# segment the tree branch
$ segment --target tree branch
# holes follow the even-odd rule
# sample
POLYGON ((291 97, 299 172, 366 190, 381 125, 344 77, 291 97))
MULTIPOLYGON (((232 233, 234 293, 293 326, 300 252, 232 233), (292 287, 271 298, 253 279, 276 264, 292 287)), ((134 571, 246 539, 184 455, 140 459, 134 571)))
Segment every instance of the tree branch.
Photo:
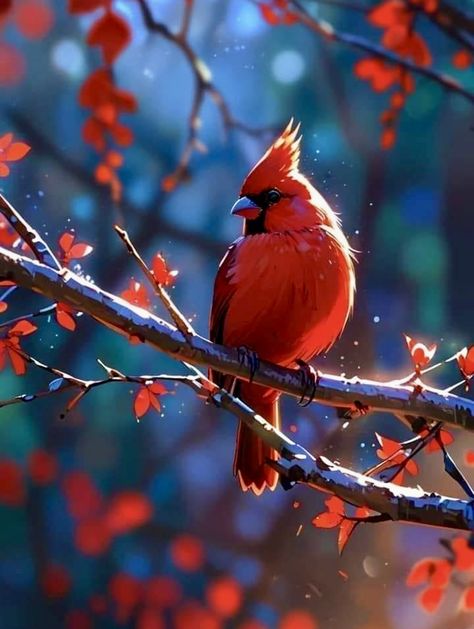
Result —
MULTIPOLYGON (((238 350, 217 345, 198 335, 187 340, 177 329, 145 310, 132 305, 116 295, 107 292, 67 269, 57 271, 19 254, 0 247, 0 280, 10 280, 22 287, 38 293, 56 302, 61 302, 94 318, 108 327, 129 337, 133 337, 177 359, 200 365, 207 365, 219 371, 248 381, 250 373, 240 359, 238 350)), ((420 416, 432 421, 440 421, 474 432, 474 402, 425 385, 420 389, 410 384, 384 383, 363 379, 345 377, 320 373, 317 380, 314 400, 327 406, 352 408, 364 406, 373 411, 381 411, 404 415, 420 416)), ((298 370, 284 368, 262 360, 252 379, 255 383, 271 387, 299 399, 305 393, 305 385, 298 370)))
POLYGON ((397 65, 413 73, 423 76, 440 85, 446 90, 457 94, 463 97, 470 102, 474 104, 474 94, 462 86, 458 81, 447 75, 440 73, 429 67, 425 67, 417 64, 388 50, 382 46, 371 42, 365 38, 336 30, 329 22, 312 17, 299 0, 290 0, 292 6, 301 23, 320 36, 329 41, 339 42, 357 50, 365 52, 389 62, 397 65))

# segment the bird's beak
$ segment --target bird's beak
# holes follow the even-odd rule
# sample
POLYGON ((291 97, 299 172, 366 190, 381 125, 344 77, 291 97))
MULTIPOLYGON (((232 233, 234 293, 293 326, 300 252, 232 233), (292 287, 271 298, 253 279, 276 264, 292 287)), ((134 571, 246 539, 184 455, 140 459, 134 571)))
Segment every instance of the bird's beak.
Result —
POLYGON ((236 201, 231 210, 231 214, 234 215, 240 216, 246 219, 255 219, 259 216, 263 209, 260 207, 250 199, 244 195, 236 201))

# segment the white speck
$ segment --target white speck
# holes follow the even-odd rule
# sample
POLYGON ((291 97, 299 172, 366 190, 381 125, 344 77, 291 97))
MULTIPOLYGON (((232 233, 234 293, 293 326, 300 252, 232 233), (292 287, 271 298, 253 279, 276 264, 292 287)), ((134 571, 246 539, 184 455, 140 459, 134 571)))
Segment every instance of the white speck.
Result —
POLYGON ((379 323, 380 321, 380 316, 377 315, 373 317, 373 322, 375 323, 379 323))

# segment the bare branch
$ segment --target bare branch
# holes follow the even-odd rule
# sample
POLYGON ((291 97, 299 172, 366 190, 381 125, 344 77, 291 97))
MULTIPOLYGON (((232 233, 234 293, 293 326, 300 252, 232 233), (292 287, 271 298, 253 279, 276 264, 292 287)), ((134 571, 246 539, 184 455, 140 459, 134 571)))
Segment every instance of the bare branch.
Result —
POLYGON ((272 129, 257 129, 249 126, 237 120, 232 114, 222 94, 213 82, 211 72, 205 63, 196 53, 189 43, 185 36, 189 28, 192 12, 193 1, 186 0, 183 24, 179 33, 175 34, 163 22, 156 21, 146 0, 136 0, 141 10, 146 28, 150 31, 158 34, 179 48, 188 61, 195 80, 195 89, 188 124, 188 134, 186 143, 175 171, 167 178, 170 188, 187 178, 189 161, 196 150, 205 151, 205 146, 199 141, 199 131, 201 123, 200 114, 207 94, 219 109, 225 132, 235 129, 252 136, 258 137, 268 132, 272 129))
POLYGON ((6 199, 1 193, 0 195, 0 211, 5 217, 13 228, 31 249, 37 260, 46 265, 57 269, 61 269, 61 265, 47 244, 42 238, 38 232, 31 227, 6 199))

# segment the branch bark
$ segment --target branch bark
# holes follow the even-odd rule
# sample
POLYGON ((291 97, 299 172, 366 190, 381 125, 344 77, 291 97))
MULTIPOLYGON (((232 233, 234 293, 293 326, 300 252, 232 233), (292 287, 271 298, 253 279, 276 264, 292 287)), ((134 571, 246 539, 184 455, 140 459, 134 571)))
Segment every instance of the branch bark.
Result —
MULTIPOLYGON (((41 263, 0 247, 0 280, 10 280, 22 287, 40 294, 56 302, 64 303, 76 310, 84 312, 108 327, 129 337, 133 337, 179 360, 183 360, 198 365, 207 365, 219 371, 246 380, 250 379, 248 370, 239 358, 238 350, 217 345, 198 335, 187 340, 177 329, 146 310, 134 306, 117 296, 89 283, 68 269, 56 270, 41 263)), ((354 408, 365 406, 372 411, 381 411, 401 415, 421 416, 428 420, 439 421, 474 432, 474 401, 459 397, 425 385, 421 391, 409 384, 391 383, 381 383, 367 379, 351 378, 319 373, 314 400, 327 406, 354 408)), ((268 386, 300 399, 306 390, 299 371, 262 361, 252 380, 258 384, 268 386)))

